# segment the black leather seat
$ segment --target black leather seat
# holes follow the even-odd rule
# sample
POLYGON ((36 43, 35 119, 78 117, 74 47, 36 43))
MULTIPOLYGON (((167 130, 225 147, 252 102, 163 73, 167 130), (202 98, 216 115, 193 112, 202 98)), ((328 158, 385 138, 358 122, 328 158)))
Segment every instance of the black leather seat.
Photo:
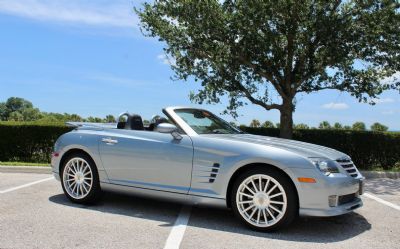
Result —
POLYGON ((128 123, 131 130, 144 130, 144 127, 143 122, 141 116, 134 114, 135 115, 131 115, 129 119, 128 117, 128 123))
POLYGON ((120 129, 142 130, 144 130, 143 122, 141 116, 136 114, 135 114, 124 113, 119 116, 119 120, 117 124, 117 128, 120 129), (120 120, 120 118, 125 116, 126 117, 126 121, 124 120, 120 120))

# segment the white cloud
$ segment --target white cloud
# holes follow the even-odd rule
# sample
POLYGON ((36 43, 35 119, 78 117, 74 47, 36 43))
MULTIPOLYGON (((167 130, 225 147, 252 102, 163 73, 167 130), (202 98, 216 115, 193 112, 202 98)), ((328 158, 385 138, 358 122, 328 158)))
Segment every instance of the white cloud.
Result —
POLYGON ((137 18, 133 12, 133 5, 128 1, 113 1, 107 3, 103 1, 93 1, 61 0, 56 1, 54 0, 0 0, 0 13, 12 15, 43 21, 91 25, 121 27, 135 27, 138 23, 137 18))
POLYGON ((330 102, 332 103, 329 103, 322 105, 322 108, 327 109, 338 110, 342 110, 347 109, 350 107, 345 103, 336 103, 330 102))
POLYGON ((377 104, 391 103, 395 102, 395 100, 391 98, 374 98, 376 99, 371 99, 377 104))
POLYGON ((163 63, 163 64, 168 65, 175 65, 175 63, 176 63, 174 59, 172 58, 167 57, 165 54, 159 54, 157 57, 157 59, 163 63))
POLYGON ((398 81, 396 82, 400 81, 400 72, 397 72, 395 73, 391 76, 383 79, 381 82, 381 84, 390 84, 396 81, 398 81))

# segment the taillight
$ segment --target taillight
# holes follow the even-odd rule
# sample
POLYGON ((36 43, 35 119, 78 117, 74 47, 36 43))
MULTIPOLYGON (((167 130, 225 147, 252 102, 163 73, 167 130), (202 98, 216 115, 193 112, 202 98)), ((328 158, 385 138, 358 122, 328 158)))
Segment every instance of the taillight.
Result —
POLYGON ((57 152, 53 152, 52 155, 52 157, 58 157, 59 155, 59 153, 57 152))

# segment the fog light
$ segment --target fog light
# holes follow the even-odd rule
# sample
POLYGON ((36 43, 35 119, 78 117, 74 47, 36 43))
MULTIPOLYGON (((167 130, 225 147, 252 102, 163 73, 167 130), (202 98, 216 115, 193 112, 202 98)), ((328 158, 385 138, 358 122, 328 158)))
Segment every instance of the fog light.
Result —
POLYGON ((337 205, 337 203, 338 199, 336 195, 331 195, 331 197, 330 195, 328 199, 329 201, 329 206, 332 207, 336 207, 337 205))

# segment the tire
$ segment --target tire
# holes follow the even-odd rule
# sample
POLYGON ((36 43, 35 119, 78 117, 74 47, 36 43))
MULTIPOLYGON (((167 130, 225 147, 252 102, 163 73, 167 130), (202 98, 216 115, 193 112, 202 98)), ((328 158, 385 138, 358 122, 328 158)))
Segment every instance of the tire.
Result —
POLYGON ((69 155, 63 160, 63 164, 60 170, 60 174, 61 184, 65 195, 73 202, 81 204, 92 204, 96 202, 100 199, 102 195, 97 168, 93 160, 86 154, 77 152, 69 155))
POLYGON ((298 201, 295 187, 289 178, 282 173, 276 170, 268 168, 264 166, 251 169, 243 173, 235 180, 230 197, 232 209, 235 215, 243 223, 254 230, 261 231, 275 231, 289 225, 298 215, 298 201))

